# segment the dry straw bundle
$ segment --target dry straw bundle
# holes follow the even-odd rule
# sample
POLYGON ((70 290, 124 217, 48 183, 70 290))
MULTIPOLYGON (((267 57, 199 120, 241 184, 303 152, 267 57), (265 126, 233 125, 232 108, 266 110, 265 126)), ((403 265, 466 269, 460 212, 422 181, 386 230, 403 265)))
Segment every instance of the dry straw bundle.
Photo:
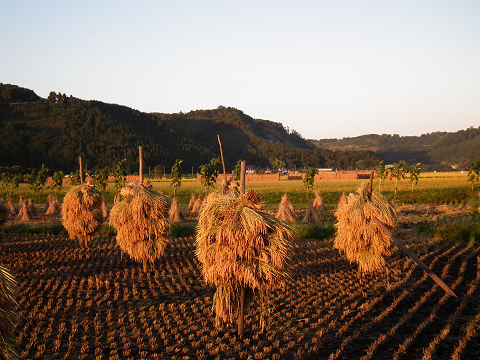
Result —
POLYGON ((319 221, 319 217, 315 208, 313 204, 315 203, 312 201, 310 201, 305 215, 303 219, 303 222, 306 223, 317 222, 319 221))
POLYGON ((21 208, 22 209, 24 204, 26 200, 25 199, 25 195, 21 195, 19 198, 18 208, 20 212, 21 208))
POLYGON ((39 216, 39 214, 33 202, 33 199, 28 199, 28 211, 32 219, 33 219, 39 216))
MULTIPOLYGON (((213 193, 207 197, 199 217, 197 228, 195 253, 201 264, 201 270, 206 283, 217 285, 217 290, 213 299, 213 308, 215 312, 217 327, 221 322, 234 321, 235 316, 239 316, 239 334, 240 332, 240 320, 243 334, 243 305, 247 306, 254 293, 258 293, 261 301, 265 289, 281 280, 285 275, 285 268, 292 234, 288 225, 266 212, 262 210, 263 205, 255 191, 248 191, 244 195, 232 196, 213 193)), ((263 327, 263 312, 260 320, 263 327)))
POLYGON ((121 249, 127 253, 135 260, 143 263, 143 270, 147 272, 147 261, 151 262, 163 255, 168 241, 167 237, 170 229, 171 224, 168 218, 168 212, 170 204, 169 198, 154 191, 148 190, 136 182, 132 182, 122 189, 120 194, 125 198, 115 204, 110 213, 110 219, 109 224, 117 230, 116 240, 121 249))
POLYGON ((7 199, 8 203, 7 208, 9 212, 10 216, 15 217, 18 215, 17 210, 13 204, 11 198, 9 198, 7 199))
POLYGON ((313 206, 317 211, 322 212, 326 210, 326 208, 324 204, 323 199, 320 195, 319 191, 315 191, 315 194, 316 196, 313 202, 313 206))
POLYGON ((190 211, 192 211, 196 201, 195 193, 194 195, 192 192, 191 197, 189 202, 188 209, 190 211))
POLYGON ((28 210, 28 206, 27 201, 22 201, 22 206, 20 209, 16 219, 21 222, 26 222, 32 220, 31 214, 30 214, 28 210))
POLYGON ((295 213, 293 207, 289 201, 288 197, 286 193, 282 196, 278 211, 275 216, 279 219, 283 221, 287 221, 292 222, 295 220, 295 213))
POLYGON ((337 221, 335 225, 337 233, 334 243, 334 247, 344 252, 350 262, 357 262, 359 273, 371 272, 384 266, 385 262, 383 256, 387 256, 391 253, 390 249, 392 242, 389 236, 378 228, 373 219, 377 219, 390 228, 394 226, 395 213, 388 201, 384 196, 377 192, 373 192, 369 196, 368 186, 364 183, 355 193, 351 193, 348 197, 342 196, 335 214, 337 221))
POLYGON ((172 200, 171 206, 169 212, 169 219, 173 222, 181 222, 185 220, 185 217, 183 213, 178 204, 177 198, 175 196, 172 200))
POLYGON ((194 205, 192 209, 192 213, 197 214, 199 214, 202 208, 203 204, 203 202, 201 198, 201 195, 198 195, 198 199, 196 200, 194 205))
POLYGON ((88 247, 88 243, 100 229, 104 220, 101 206, 102 202, 102 196, 99 191, 95 189, 93 185, 87 184, 71 187, 69 192, 65 195, 62 207, 62 222, 71 239, 78 238, 81 246, 83 239, 85 247, 88 247))
POLYGON ((48 202, 48 206, 47 208, 46 215, 55 215, 60 214, 61 210, 60 205, 56 196, 49 194, 48 199, 47 197, 48 202))

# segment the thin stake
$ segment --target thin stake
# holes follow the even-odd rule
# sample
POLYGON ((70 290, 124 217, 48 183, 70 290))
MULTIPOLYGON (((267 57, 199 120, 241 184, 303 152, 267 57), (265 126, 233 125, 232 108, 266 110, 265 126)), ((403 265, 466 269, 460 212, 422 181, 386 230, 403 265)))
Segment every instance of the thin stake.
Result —
POLYGON ((142 184, 143 182, 143 150, 141 146, 139 148, 139 183, 142 184))
POLYGON ((217 138, 219 143, 221 158, 223 169, 224 177, 226 184, 227 182, 227 176, 225 166, 224 160, 222 147, 219 135, 217 135, 217 138))
POLYGON ((243 339, 244 327, 244 313, 245 293, 245 287, 243 286, 241 287, 240 298, 240 302, 239 307, 237 324, 238 326, 238 336, 243 339))
POLYGON ((82 186, 83 184, 83 174, 82 159, 83 158, 79 157, 80 174, 80 182, 82 186))
POLYGON ((370 179, 368 191, 369 197, 370 197, 372 193, 372 189, 374 176, 374 171, 372 170, 370 174, 370 179))
POLYGON ((453 291, 431 270, 410 250, 395 236, 391 232, 381 221, 374 217, 373 220, 380 230, 382 230, 385 234, 389 236, 395 244, 415 261, 434 281, 445 290, 446 293, 452 296, 457 297, 453 291))

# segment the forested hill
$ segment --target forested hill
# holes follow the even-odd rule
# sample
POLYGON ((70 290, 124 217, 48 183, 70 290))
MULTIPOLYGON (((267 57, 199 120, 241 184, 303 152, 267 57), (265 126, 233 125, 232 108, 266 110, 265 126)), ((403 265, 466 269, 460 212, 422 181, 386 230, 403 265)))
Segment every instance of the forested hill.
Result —
POLYGON ((331 139, 309 140, 310 143, 320 148, 327 148, 333 150, 370 150, 374 151, 388 163, 392 163, 403 159, 409 163, 421 162, 423 164, 440 164, 457 165, 469 163, 480 157, 480 128, 469 127, 469 129, 456 131, 452 133, 448 132, 436 132, 425 134, 418 136, 380 135, 372 134, 349 138, 337 139, 331 139))
POLYGON ((228 172, 232 169, 240 158, 250 164, 262 167, 271 166, 275 159, 285 162, 286 167, 299 168, 304 166, 327 167, 342 169, 361 169, 377 165, 380 160, 372 151, 355 151, 339 152, 313 147, 293 130, 285 129, 281 124, 266 120, 255 119, 234 108, 221 106, 212 110, 200 110, 176 114, 148 114, 123 106, 95 101, 87 101, 63 94, 51 92, 47 99, 40 98, 31 90, 12 85, 0 83, 0 167, 19 166, 38 169, 42 164, 54 171, 61 170, 68 173, 76 169, 79 155, 90 171, 105 166, 110 166, 125 158, 130 172, 138 171, 138 146, 144 146, 144 169, 164 165, 168 173, 176 158, 185 160, 182 165, 184 172, 198 171, 198 167, 219 156, 218 135, 221 139, 228 172))

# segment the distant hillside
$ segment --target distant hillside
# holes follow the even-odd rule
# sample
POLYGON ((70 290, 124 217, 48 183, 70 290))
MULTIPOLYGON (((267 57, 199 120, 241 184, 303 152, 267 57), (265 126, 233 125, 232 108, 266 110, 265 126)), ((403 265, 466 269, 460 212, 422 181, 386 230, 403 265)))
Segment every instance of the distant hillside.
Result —
POLYGON ((455 166, 457 164, 467 162, 471 162, 480 157, 480 128, 471 128, 464 130, 460 130, 454 133, 442 132, 435 132, 418 136, 380 135, 372 134, 349 138, 335 139, 308 140, 309 143, 320 148, 326 148, 337 151, 354 150, 369 150, 374 151, 388 163, 396 162, 400 160, 404 160, 411 164, 418 162, 425 164, 446 164, 455 166))
POLYGON ((79 155, 90 170, 114 164, 125 157, 130 172, 138 171, 138 146, 143 146, 145 167, 165 166, 167 173, 177 158, 183 159, 183 172, 188 173, 220 154, 216 135, 221 136, 227 171, 232 171, 239 158, 259 167, 270 167, 275 159, 283 161, 288 168, 300 168, 305 166, 328 167, 348 170, 374 167, 381 159, 371 151, 354 151, 340 152, 314 147, 293 130, 289 131, 281 124, 266 120, 255 119, 234 108, 221 106, 212 110, 200 110, 176 114, 148 114, 123 106, 95 101, 87 101, 63 94, 51 92, 47 99, 41 99, 33 91, 10 84, 0 84, 0 135, 2 139, 0 146, 0 166, 19 166, 38 169, 43 164, 54 171, 61 170, 67 173, 76 169, 79 155))

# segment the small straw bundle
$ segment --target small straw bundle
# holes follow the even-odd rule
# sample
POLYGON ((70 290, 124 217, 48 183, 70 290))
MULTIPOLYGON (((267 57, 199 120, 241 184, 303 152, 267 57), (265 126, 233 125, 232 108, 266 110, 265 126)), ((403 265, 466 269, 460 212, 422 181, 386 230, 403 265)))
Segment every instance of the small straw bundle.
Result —
POLYGON ((295 213, 293 207, 289 201, 286 193, 282 196, 280 205, 278 211, 275 216, 279 219, 283 221, 293 222, 295 219, 295 213))
POLYGON ((88 243, 100 229, 104 220, 101 207, 102 201, 102 196, 99 191, 95 189, 93 185, 87 184, 71 187, 69 192, 65 195, 62 207, 62 222, 71 239, 78 238, 81 247, 83 239, 85 247, 88 248, 88 243))
POLYGON ((31 218, 34 219, 39 216, 39 214, 33 202, 33 199, 28 199, 28 211, 30 215, 31 218))
POLYGON ((131 182, 119 192, 125 198, 115 204, 110 213, 110 219, 109 224, 115 228, 117 232, 116 239, 117 243, 121 249, 127 253, 136 261, 143 262, 143 270, 147 272, 147 261, 154 262, 154 260, 162 256, 168 242, 168 235, 171 224, 168 218, 168 213, 170 202, 167 197, 154 191, 147 190, 136 182, 131 182))
POLYGON ((16 219, 21 222, 26 222, 32 220, 32 218, 30 213, 28 210, 28 206, 27 201, 22 201, 22 206, 20 209, 16 219))
POLYGON ((102 208, 102 212, 104 220, 108 218, 110 211, 110 209, 107 204, 105 200, 106 199, 102 197, 102 205, 101 203, 102 208))
POLYGON ((326 208, 323 202, 323 198, 320 195, 319 191, 315 191, 315 194, 316 196, 313 202, 313 206, 318 212, 322 212, 326 210, 326 208))
POLYGON ((185 220, 185 217, 182 210, 180 208, 176 197, 172 198, 172 203, 169 212, 169 219, 173 222, 181 222, 185 220))
POLYGON ((18 213, 17 210, 13 204, 11 198, 8 198, 7 201, 8 201, 7 208, 9 212, 10 216, 15 217, 16 217, 18 213))
POLYGON ((315 208, 313 204, 315 202, 311 201, 310 200, 309 205, 306 211, 305 217, 303 218, 303 222, 306 223, 317 222, 319 221, 319 217, 315 208))
POLYGON ((345 253, 349 261, 358 263, 359 274, 370 272, 379 269, 384 266, 385 262, 383 255, 387 256, 391 253, 390 249, 392 242, 389 236, 380 230, 372 219, 377 219, 390 228, 394 226, 394 221, 395 214, 393 209, 386 198, 379 193, 373 191, 369 197, 368 186, 363 183, 356 193, 351 193, 348 197, 342 196, 335 214, 337 221, 335 225, 337 233, 334 243, 334 247, 345 253))
POLYGON ((197 214, 199 214, 202 208, 203 204, 203 202, 201 198, 201 195, 199 195, 198 198, 195 203, 192 209, 192 213, 197 214))
POLYGON ((242 337, 243 333, 243 311, 247 306, 254 293, 258 292, 262 304, 261 323, 263 328, 263 294, 266 288, 275 284, 286 275, 285 268, 292 234, 288 225, 261 209, 264 207, 255 191, 248 191, 243 195, 236 197, 213 193, 207 197, 199 217, 195 244, 196 248, 195 253, 201 264, 201 271, 206 283, 216 285, 217 289, 213 299, 213 306, 216 316, 215 322, 218 327, 221 322, 234 321, 235 316, 242 316, 242 337))
POLYGON ((188 207, 189 212, 190 211, 192 211, 196 201, 196 197, 195 194, 192 193, 191 196, 188 207))
POLYGON ((48 199, 47 197, 48 203, 48 205, 47 210, 45 214, 48 215, 56 215, 60 214, 61 210, 60 205, 56 196, 49 194, 48 199))
POLYGON ((19 212, 23 207, 23 205, 26 200, 25 199, 25 195, 21 195, 19 198, 19 201, 18 206, 19 212))

